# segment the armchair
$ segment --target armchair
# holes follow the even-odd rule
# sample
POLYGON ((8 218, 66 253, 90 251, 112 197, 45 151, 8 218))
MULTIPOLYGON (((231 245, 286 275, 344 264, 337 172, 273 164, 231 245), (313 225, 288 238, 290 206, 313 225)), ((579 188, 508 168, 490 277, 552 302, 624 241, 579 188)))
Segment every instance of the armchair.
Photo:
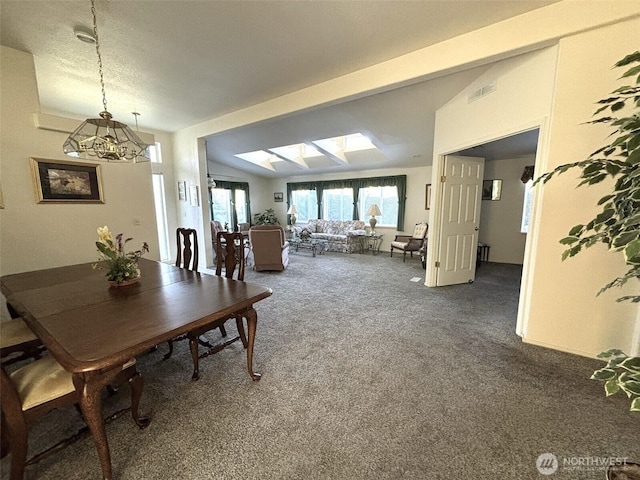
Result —
POLYGON ((428 228, 428 226, 425 222, 416 224, 416 225, 412 236, 402 235, 396 235, 395 240, 391 242, 390 251, 390 255, 392 258, 394 249, 401 250, 403 253, 403 262, 406 262, 406 253, 410 252, 411 258, 414 251, 419 251, 425 244, 428 228))
POLYGON ((263 225, 251 227, 249 231, 249 238, 254 258, 254 270, 259 271, 269 270, 274 271, 283 271, 287 266, 289 262, 289 243, 285 239, 285 235, 283 227, 279 225, 263 225))

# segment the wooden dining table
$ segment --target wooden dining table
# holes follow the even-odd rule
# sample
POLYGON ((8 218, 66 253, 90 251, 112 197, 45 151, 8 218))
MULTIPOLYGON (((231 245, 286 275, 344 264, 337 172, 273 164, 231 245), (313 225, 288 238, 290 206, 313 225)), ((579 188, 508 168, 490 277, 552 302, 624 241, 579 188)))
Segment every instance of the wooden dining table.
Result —
POLYGON ((96 444, 104 479, 112 480, 111 458, 102 415, 101 397, 103 389, 129 360, 161 343, 234 313, 241 312, 247 320, 247 369, 252 379, 258 381, 261 375, 253 371, 253 350, 258 317, 253 304, 273 294, 270 288, 259 285, 191 271, 145 259, 140 259, 141 280, 135 284, 122 287, 110 286, 105 278, 105 272, 95 268, 89 263, 8 275, 0 277, 0 287, 9 305, 20 314, 54 357, 65 369, 73 373, 74 384, 79 396, 79 404, 96 444))

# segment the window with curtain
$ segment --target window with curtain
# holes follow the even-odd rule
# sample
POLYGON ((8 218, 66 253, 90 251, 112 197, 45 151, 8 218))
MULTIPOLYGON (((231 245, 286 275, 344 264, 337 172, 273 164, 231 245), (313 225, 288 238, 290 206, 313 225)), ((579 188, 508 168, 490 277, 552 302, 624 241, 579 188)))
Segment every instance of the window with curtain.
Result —
POLYGON ((216 187, 209 189, 211 219, 219 221, 223 226, 226 224, 234 230, 239 223, 249 223, 251 218, 249 194, 249 187, 248 183, 240 182, 232 182, 216 180, 216 187))
POLYGON ((371 204, 377 204, 383 215, 376 217, 378 226, 395 227, 398 216, 398 195, 397 188, 392 186, 377 186, 375 187, 365 187, 360 189, 358 209, 360 219, 367 221, 369 217, 365 214, 371 204))
POLYGON ((311 219, 316 219, 318 210, 316 190, 296 190, 292 192, 292 204, 296 206, 298 212, 296 216, 298 223, 306 223, 311 219))
POLYGON ((304 222, 312 218, 318 218, 348 220, 368 220, 364 214, 371 203, 378 203, 383 215, 378 220, 381 225, 393 226, 400 231, 404 231, 404 219, 406 200, 406 175, 378 177, 321 181, 295 182, 287 184, 287 208, 294 204, 300 213, 300 199, 304 194, 312 199, 314 192, 316 197, 317 214, 312 217, 311 212, 313 206, 310 200, 303 218, 298 214, 298 221, 304 222), (350 204, 350 214, 346 206, 350 204))
POLYGON ((322 218, 329 220, 353 220, 353 205, 354 201, 352 188, 341 188, 339 189, 330 189, 324 190, 323 203, 322 218))

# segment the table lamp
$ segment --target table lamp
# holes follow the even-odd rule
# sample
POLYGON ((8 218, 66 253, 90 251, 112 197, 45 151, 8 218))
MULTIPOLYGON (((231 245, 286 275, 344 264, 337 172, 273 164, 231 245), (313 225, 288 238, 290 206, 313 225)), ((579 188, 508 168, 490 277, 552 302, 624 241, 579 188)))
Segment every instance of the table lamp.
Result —
POLYGON ((291 226, 295 226, 296 220, 297 222, 296 214, 298 213, 297 210, 296 206, 292 204, 286 213, 290 215, 290 222, 291 226))
POLYGON ((381 212, 377 204, 373 203, 375 204, 371 204, 366 212, 366 215, 371 215, 371 217, 369 221, 371 228, 371 234, 375 234, 375 226, 377 222, 376 218, 375 217, 376 215, 380 216, 381 212))

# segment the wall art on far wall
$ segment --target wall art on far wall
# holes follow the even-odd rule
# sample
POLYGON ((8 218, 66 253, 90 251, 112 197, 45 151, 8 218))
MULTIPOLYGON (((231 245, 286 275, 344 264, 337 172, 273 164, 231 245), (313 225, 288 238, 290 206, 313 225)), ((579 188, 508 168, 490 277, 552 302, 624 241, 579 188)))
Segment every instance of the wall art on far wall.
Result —
POLYGON ((96 164, 44 159, 38 158, 31 158, 31 166, 38 203, 103 203, 100 165, 96 164))
POLYGON ((274 195, 274 202, 283 202, 283 192, 275 192, 274 195))
POLYGON ((492 180, 484 180, 482 190, 482 200, 491 200, 496 201, 501 199, 501 194, 502 180, 498 179, 492 180))
POLYGON ((196 207, 200 206, 199 205, 199 192, 198 187, 199 186, 195 185, 189 187, 189 195, 190 205, 196 207))
POLYGON ((179 201, 186 201, 186 181, 179 181, 178 184, 178 197, 179 201))
POLYGON ((425 210, 429 210, 431 205, 431 184, 426 184, 425 203, 425 210))

